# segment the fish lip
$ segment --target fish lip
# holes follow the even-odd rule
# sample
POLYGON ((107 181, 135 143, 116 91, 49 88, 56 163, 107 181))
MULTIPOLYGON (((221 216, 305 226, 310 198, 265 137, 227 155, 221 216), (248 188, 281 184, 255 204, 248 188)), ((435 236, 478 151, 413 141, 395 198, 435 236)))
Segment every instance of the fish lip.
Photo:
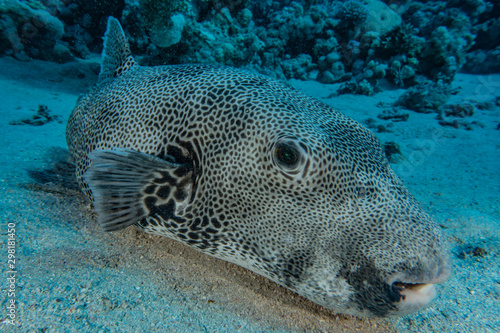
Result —
POLYGON ((429 305, 433 299, 437 296, 435 285, 446 281, 451 275, 452 271, 451 267, 448 263, 441 267, 437 268, 437 273, 430 277, 416 277, 410 278, 406 277, 404 273, 397 273, 390 277, 387 281, 391 291, 399 300, 396 301, 397 309, 392 315, 397 316, 409 314, 419 310, 429 305))
POLYGON ((452 270, 451 265, 447 264, 436 268, 437 272, 433 274, 427 274, 427 276, 422 276, 410 277, 403 273, 397 273, 392 275, 387 279, 387 283, 392 286, 395 282, 399 282, 409 284, 436 284, 441 283, 447 280, 451 276, 452 270))

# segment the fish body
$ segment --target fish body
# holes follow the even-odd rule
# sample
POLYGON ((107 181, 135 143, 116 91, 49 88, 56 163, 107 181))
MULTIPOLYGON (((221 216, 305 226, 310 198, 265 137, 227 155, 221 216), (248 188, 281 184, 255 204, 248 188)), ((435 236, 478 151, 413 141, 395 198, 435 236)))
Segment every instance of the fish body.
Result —
POLYGON ((426 306, 435 296, 434 284, 446 280, 451 272, 447 249, 439 228, 422 209, 390 167, 379 142, 371 132, 358 123, 323 103, 269 77, 233 68, 209 65, 139 66, 131 56, 128 44, 118 21, 110 17, 105 38, 102 67, 97 88, 79 100, 68 122, 67 139, 80 187, 93 203, 101 226, 108 232, 134 225, 149 233, 170 237, 210 255, 241 265, 282 285, 317 303, 337 312, 359 316, 386 316, 407 314, 426 306))

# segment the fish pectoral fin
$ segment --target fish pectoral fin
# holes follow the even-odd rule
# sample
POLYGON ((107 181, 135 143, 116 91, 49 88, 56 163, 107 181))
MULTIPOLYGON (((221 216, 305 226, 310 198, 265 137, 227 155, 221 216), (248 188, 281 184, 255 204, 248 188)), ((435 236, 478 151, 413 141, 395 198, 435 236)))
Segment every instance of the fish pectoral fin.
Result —
POLYGON ((128 149, 121 149, 91 151, 89 155, 92 164, 83 176, 92 191, 94 202, 94 208, 98 216, 97 220, 105 231, 110 231, 122 229, 139 222, 150 215, 166 219, 173 218, 177 215, 182 213, 188 204, 193 188, 193 166, 188 164, 179 164, 169 161, 154 156, 128 149))

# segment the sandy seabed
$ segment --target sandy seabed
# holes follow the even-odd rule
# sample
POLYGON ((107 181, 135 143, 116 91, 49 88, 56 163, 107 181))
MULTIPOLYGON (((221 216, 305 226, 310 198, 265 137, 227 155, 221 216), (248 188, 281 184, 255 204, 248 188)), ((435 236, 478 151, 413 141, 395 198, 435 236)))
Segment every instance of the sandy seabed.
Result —
MULTIPOLYGON (((316 82, 289 81, 291 85, 327 103, 356 120, 364 122, 370 117, 390 131, 376 133, 382 142, 393 141, 400 145, 403 154, 399 162, 392 165, 412 193, 443 228, 453 254, 454 273, 448 282, 438 286, 439 296, 432 305, 416 314, 393 319, 361 319, 335 314, 243 268, 202 254, 175 241, 141 233, 133 228, 111 233, 104 233, 95 222, 90 206, 78 192, 40 188, 29 179, 25 169, 49 168, 47 154, 55 148, 65 149, 65 124, 79 95, 86 92, 97 80, 98 65, 96 59, 61 65, 41 61, 21 62, 8 58, 0 58, 0 222, 0 283, 1 287, 0 330, 16 332, 496 332, 500 323, 500 132, 497 128, 500 121, 500 106, 478 111, 466 121, 474 122, 471 130, 440 126, 434 114, 421 114, 409 111, 409 121, 394 123, 376 118, 382 106, 391 104, 404 90, 388 89, 372 97, 349 95, 331 97, 338 85, 323 85, 316 82), (46 105, 52 114, 61 119, 41 126, 10 125, 9 122, 32 117, 40 105, 46 105), (11 298, 8 261, 9 225, 15 228, 15 296, 11 298), (7 324, 11 313, 15 314, 15 325, 7 324), (15 312, 9 310, 11 299, 15 299, 15 312)), ((479 76, 459 74, 453 85, 460 91, 450 99, 454 104, 468 101, 493 102, 500 93, 500 74, 479 76)))

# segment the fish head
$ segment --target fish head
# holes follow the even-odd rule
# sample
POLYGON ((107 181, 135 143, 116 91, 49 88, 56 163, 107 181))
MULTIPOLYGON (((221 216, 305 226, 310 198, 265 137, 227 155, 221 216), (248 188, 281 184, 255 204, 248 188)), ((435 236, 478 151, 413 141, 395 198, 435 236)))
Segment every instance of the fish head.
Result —
POLYGON ((225 151, 224 157, 219 157, 220 183, 216 186, 221 192, 217 196, 225 208, 226 225, 232 232, 226 247, 240 259, 232 261, 249 268, 326 307, 342 313, 360 316, 396 316, 414 312, 428 305, 436 295, 435 284, 446 280, 450 275, 451 267, 447 246, 440 228, 422 208, 392 169, 378 140, 370 131, 357 122, 321 103, 303 96, 302 105, 284 98, 278 103, 250 108, 251 117, 233 134, 238 136, 234 146, 225 151))

